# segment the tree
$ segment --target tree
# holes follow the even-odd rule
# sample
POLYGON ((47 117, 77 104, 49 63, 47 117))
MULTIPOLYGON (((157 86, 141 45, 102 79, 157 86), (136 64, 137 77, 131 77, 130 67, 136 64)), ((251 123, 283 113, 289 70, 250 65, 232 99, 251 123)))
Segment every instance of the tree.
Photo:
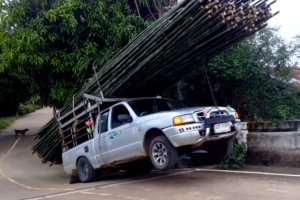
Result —
POLYGON ((26 101, 30 99, 32 94, 30 85, 30 81, 27 81, 29 80, 23 77, 25 76, 21 74, 17 74, 9 71, 5 71, 5 72, 0 73, 0 108, 1 112, 0 113, 0 117, 3 117, 15 115, 17 113, 19 106, 19 104, 26 101))
MULTIPOLYGON (((292 86, 287 82, 290 77, 291 70, 293 66, 292 58, 297 49, 294 42, 288 43, 277 35, 278 28, 269 27, 260 31, 254 35, 235 45, 214 58, 206 66, 201 66, 191 74, 182 80, 183 84, 181 90, 185 99, 182 101, 188 105, 213 105, 214 102, 210 92, 209 82, 218 105, 226 106, 229 105, 236 108, 241 114, 244 120, 265 119, 265 120, 274 119, 280 120, 291 119, 299 117, 300 112, 299 89, 292 86), (271 73, 274 78, 271 78, 271 73)), ((174 89, 173 96, 178 96, 178 84, 174 89)))
MULTIPOLYGON (((296 58, 299 62, 300 57, 300 34, 297 35, 291 39, 294 39, 292 40, 296 42, 295 45, 296 51, 296 55, 293 57, 296 58)), ((298 65, 300 63, 298 62, 297 62, 298 65)))
POLYGON ((0 14, 0 46, 3 51, 0 56, 0 70, 9 69, 22 73, 32 80, 32 84, 36 87, 45 105, 49 105, 60 107, 68 97, 72 96, 75 91, 81 88, 86 79, 91 77, 92 71, 92 65, 96 66, 98 70, 101 65, 107 61, 121 48, 126 45, 132 36, 144 29, 147 25, 143 19, 133 14, 129 8, 126 0, 108 0, 104 1, 96 0, 89 1, 79 0, 41 0, 37 1, 33 0, 20 1, 16 0, 7 1, 1 0, 2 10, 0 14))

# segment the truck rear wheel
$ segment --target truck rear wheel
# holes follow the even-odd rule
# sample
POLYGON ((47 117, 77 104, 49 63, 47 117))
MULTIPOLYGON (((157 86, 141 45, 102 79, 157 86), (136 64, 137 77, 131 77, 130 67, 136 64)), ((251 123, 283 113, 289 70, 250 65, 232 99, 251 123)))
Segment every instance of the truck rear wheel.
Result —
POLYGON ((98 176, 99 175, 97 170, 95 170, 89 161, 86 157, 81 157, 78 162, 77 165, 78 176, 81 182, 86 183, 91 182, 97 180, 98 176))
POLYGON ((149 151, 149 155, 152 163, 154 167, 160 170, 167 170, 171 168, 174 168, 177 163, 178 156, 178 152, 176 148, 171 144, 166 136, 156 136, 151 142, 149 151))

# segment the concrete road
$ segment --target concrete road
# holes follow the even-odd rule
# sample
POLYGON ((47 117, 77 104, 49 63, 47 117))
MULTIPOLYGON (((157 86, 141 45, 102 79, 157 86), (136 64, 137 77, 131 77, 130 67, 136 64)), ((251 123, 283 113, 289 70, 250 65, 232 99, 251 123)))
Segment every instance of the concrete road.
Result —
POLYGON ((81 200, 85 198, 92 200, 101 198, 103 200, 120 200, 124 199, 141 200, 159 200, 171 198, 173 200, 191 200, 195 199, 220 200, 226 199, 235 200, 278 200, 287 199, 300 200, 300 195, 296 194, 300 187, 300 169, 294 168, 283 168, 254 166, 250 166, 240 171, 220 171, 203 167, 198 169, 175 170, 168 172, 164 172, 154 171, 150 174, 146 176, 132 177, 126 177, 122 175, 117 175, 111 176, 97 182, 86 184, 79 183, 70 185, 69 179, 64 173, 61 165, 51 166, 41 164, 36 155, 32 155, 31 149, 34 143, 33 134, 44 124, 51 119, 52 115, 51 109, 42 109, 34 113, 27 115, 13 124, 8 129, 0 131, 0 200, 50 199, 57 200, 61 199, 68 200, 81 200), (30 130, 27 135, 23 136, 15 137, 13 130, 15 128, 20 129, 27 128, 30 130))
POLYGON ((195 171, 193 172, 184 173, 152 180, 145 180, 141 182, 135 182, 116 185, 109 187, 99 187, 88 191, 65 195, 54 197, 52 199, 57 200, 61 199, 68 200, 79 200, 87 197, 90 200, 102 199, 109 200, 121 199, 144 200, 163 200, 167 199, 178 200, 229 200, 267 200, 300 199, 298 191, 300 186, 299 178, 276 177, 247 174, 243 174, 200 171, 195 171))

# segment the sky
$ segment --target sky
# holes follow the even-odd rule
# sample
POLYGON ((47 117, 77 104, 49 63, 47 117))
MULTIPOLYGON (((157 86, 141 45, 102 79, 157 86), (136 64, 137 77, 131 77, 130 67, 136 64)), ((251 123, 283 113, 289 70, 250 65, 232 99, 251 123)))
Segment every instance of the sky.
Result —
MULTIPOLYGON (((279 34, 283 37, 288 41, 290 41, 294 36, 299 35, 300 35, 300 0, 276 0, 278 1, 271 6, 272 10, 272 14, 279 10, 280 13, 275 16, 271 19, 268 22, 269 25, 280 26, 280 29, 279 34)), ((295 56, 292 57, 292 62, 297 62, 299 67, 300 67, 300 59, 295 56)))
POLYGON ((277 0, 277 2, 272 5, 272 12, 280 11, 280 13, 268 21, 269 25, 281 26, 280 35, 282 35, 287 40, 289 40, 294 36, 298 34, 300 35, 300 9, 299 11, 300 5, 300 0, 277 0))

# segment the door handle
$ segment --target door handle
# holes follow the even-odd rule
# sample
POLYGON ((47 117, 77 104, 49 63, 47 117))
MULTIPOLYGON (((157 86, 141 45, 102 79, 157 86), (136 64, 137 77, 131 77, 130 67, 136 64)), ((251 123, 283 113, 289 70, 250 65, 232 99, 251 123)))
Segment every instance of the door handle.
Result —
MULTIPOLYGON (((109 137, 110 139, 114 139, 118 134, 118 132, 111 132, 110 134, 109 132, 109 137)), ((121 132, 120 130, 119 132, 121 132)))

